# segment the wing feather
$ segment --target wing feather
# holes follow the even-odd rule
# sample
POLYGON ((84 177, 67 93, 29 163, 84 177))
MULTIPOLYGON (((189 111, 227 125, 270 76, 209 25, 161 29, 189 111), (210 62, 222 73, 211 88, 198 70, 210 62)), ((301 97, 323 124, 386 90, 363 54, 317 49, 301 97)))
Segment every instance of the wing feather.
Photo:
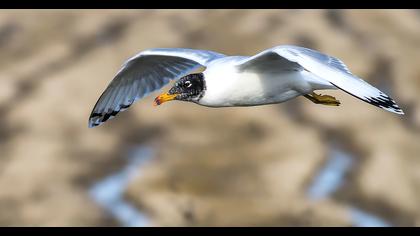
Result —
POLYGON ((244 70, 249 68, 256 69, 264 68, 265 65, 273 62, 272 56, 277 56, 286 60, 278 60, 277 66, 283 70, 288 68, 290 69, 294 69, 298 68, 307 70, 318 77, 327 81, 336 87, 363 101, 391 112, 399 114, 405 114, 393 99, 378 89, 369 84, 360 78, 352 74, 341 60, 321 53, 314 50, 295 46, 283 45, 285 46, 279 46, 266 50, 252 57, 244 59, 237 64, 238 68, 244 70))
POLYGON ((125 110, 135 102, 152 92, 161 88, 174 79, 178 79, 199 68, 205 66, 210 62, 226 55, 211 51, 177 48, 157 48, 141 52, 126 61, 97 101, 93 109, 89 118, 89 127, 94 127, 99 125, 114 117, 121 111, 125 110))

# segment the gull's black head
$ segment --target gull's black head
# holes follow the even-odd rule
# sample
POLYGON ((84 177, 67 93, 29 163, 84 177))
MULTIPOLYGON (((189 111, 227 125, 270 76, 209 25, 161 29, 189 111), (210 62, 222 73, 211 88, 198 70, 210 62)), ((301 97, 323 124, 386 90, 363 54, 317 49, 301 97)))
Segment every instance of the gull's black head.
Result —
POLYGON ((166 101, 177 100, 185 101, 196 102, 204 95, 205 88, 205 84, 204 77, 203 73, 198 73, 196 74, 192 74, 185 76, 178 80, 170 90, 166 93, 159 95, 155 100, 155 105, 159 105, 166 101))

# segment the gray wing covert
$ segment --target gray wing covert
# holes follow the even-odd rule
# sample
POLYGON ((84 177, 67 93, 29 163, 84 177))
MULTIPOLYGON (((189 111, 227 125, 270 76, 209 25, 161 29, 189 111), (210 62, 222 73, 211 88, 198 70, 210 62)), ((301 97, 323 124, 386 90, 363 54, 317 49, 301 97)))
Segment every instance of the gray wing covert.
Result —
POLYGON ((305 54, 314 58, 318 60, 323 63, 324 63, 349 74, 352 74, 348 68, 344 63, 344 62, 337 58, 322 53, 318 51, 302 47, 296 46, 289 46, 289 45, 286 47, 292 48, 298 51, 303 54, 305 54))
POLYGON ((114 117, 120 112, 125 110, 129 107, 136 101, 161 88, 170 82, 170 80, 178 79, 188 74, 201 67, 206 66, 210 61, 225 56, 222 54, 210 51, 189 49, 161 48, 143 51, 126 61, 105 90, 100 97, 94 107, 89 118, 89 127, 94 127, 99 125, 114 117))

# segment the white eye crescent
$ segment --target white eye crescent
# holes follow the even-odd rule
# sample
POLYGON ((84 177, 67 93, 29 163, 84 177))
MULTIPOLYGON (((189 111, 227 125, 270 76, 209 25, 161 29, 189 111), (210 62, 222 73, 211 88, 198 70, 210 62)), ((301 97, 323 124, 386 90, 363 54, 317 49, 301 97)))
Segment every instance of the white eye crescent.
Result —
POLYGON ((192 85, 190 81, 186 81, 185 83, 187 86, 187 88, 191 87, 192 85))

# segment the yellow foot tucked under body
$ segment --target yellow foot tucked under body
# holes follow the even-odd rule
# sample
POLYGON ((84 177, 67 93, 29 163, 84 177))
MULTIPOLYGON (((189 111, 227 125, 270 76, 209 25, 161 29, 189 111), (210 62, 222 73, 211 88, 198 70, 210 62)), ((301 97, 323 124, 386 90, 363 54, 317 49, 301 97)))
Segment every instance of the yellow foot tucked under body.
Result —
POLYGON ((304 95, 304 97, 312 101, 313 103, 318 104, 326 105, 331 106, 339 106, 341 102, 334 97, 329 95, 323 95, 319 94, 319 95, 313 92, 310 94, 308 94, 304 95))

